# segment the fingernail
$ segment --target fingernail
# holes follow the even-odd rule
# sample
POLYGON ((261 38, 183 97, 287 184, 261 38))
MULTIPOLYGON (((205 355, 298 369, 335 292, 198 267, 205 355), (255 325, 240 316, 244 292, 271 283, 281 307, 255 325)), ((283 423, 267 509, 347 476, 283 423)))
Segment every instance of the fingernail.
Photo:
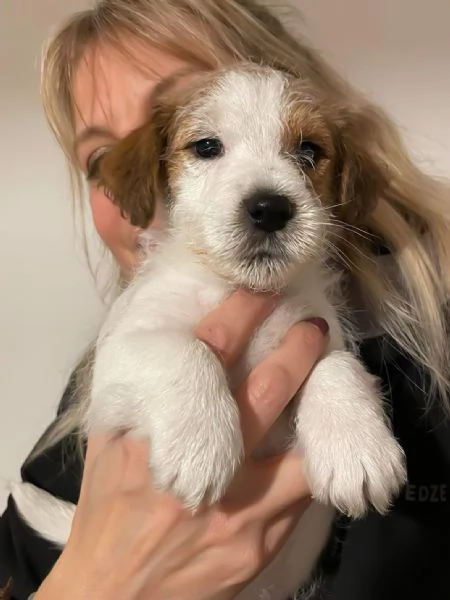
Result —
POLYGON ((322 318, 318 317, 313 317, 315 318, 306 319, 306 322, 308 322, 316 326, 322 333, 325 337, 328 334, 329 330, 329 326, 326 320, 322 318))

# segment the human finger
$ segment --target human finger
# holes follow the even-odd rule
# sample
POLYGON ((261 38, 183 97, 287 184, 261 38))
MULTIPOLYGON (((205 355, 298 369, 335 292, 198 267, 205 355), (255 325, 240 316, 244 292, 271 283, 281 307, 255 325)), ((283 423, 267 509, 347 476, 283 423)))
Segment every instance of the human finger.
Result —
POLYGON ((258 294, 241 288, 227 298, 221 305, 209 313, 195 328, 195 335, 201 340, 208 344, 221 361, 225 368, 231 368, 243 353, 256 328, 269 316, 276 306, 278 298, 273 294, 258 294))
POLYGON ((300 388, 326 347, 327 323, 322 320, 300 322, 293 326, 284 337, 279 347, 257 366, 239 388, 236 394, 241 416, 241 424, 247 456, 251 454, 255 448, 278 418, 300 388))

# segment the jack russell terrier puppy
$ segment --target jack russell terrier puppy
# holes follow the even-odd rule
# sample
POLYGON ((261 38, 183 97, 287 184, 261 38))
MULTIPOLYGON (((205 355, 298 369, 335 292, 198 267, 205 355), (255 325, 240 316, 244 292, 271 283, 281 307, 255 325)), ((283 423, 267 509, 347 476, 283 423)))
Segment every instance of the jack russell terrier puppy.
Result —
MULTIPOLYGON (((148 229, 142 234, 143 260, 134 278, 113 305, 97 339, 90 402, 85 417, 85 432, 107 430, 131 432, 151 440, 150 465, 156 483, 180 497, 194 511, 202 501, 219 501, 244 457, 239 412, 232 393, 245 376, 276 347, 289 328, 300 320, 321 317, 330 325, 327 351, 255 454, 265 455, 293 447, 302 453, 313 502, 273 562, 238 595, 238 600, 286 600, 308 580, 328 539, 336 509, 354 518, 362 516, 371 506, 383 514, 405 481, 404 454, 392 433, 384 411, 383 397, 376 379, 367 372, 357 357, 339 269, 340 240, 356 229, 359 219, 372 209, 388 180, 372 159, 351 119, 351 110, 334 107, 301 80, 268 67, 247 65, 189 76, 161 86, 150 121, 101 157, 98 178, 132 223, 145 229, 151 220, 157 197, 165 200, 170 225, 160 240, 148 229), (279 305, 254 336, 238 368, 228 377, 216 355, 192 333, 199 320, 238 287, 280 294, 279 305)), ((12 493, 24 519, 42 535, 62 545, 67 541, 74 508, 26 484, 16 485, 12 493)))

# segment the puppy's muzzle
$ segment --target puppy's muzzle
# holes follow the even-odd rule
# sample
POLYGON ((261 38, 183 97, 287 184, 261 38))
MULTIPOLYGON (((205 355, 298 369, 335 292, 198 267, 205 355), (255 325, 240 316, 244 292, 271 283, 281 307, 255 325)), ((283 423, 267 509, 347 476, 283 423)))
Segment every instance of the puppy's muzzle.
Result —
POLYGON ((257 191, 244 200, 244 205, 247 211, 250 221, 255 228, 266 233, 270 233, 284 229, 287 224, 294 216, 294 206, 287 196, 268 191, 257 191))

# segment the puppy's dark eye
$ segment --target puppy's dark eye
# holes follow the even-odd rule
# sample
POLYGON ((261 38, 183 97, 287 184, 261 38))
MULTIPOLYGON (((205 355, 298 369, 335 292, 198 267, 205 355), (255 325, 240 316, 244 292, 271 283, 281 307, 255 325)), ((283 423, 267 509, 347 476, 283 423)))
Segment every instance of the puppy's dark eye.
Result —
POLYGON ((222 143, 219 139, 213 138, 206 138, 196 142, 192 144, 192 148, 197 157, 204 159, 212 159, 216 158, 220 156, 224 153, 224 148, 222 143))
POLYGON ((308 168, 314 167, 323 155, 322 149, 316 143, 306 140, 300 141, 300 143, 296 151, 298 157, 302 163, 302 165, 308 168))

